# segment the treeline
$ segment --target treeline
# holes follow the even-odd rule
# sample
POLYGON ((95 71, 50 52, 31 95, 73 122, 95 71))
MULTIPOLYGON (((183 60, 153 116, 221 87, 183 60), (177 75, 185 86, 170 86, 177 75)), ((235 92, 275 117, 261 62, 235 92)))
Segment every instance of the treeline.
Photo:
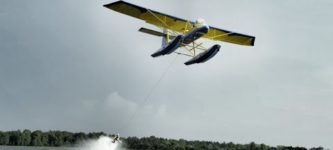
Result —
MULTIPOLYGON (((177 140, 171 139, 159 138, 153 136, 149 137, 145 137, 141 138, 133 137, 122 138, 123 144, 126 148, 134 150, 308 150, 303 147, 281 146, 274 147, 263 144, 257 144, 253 142, 246 144, 236 144, 231 142, 227 143, 223 142, 224 143, 205 141, 188 141, 183 139, 177 140)), ((112 136, 102 132, 85 133, 81 132, 77 133, 73 133, 65 131, 53 131, 43 132, 39 130, 31 132, 30 130, 24 130, 22 131, 18 130, 16 131, 10 131, 4 132, 0 131, 0 145, 25 146, 52 146, 56 147, 61 146, 72 146, 83 141, 91 139, 96 139, 102 135, 107 136, 112 136)), ((309 150, 325 150, 321 146, 316 148, 312 148, 309 150)))
POLYGON ((95 132, 86 134, 86 133, 81 132, 77 133, 73 133, 65 131, 53 131, 43 132, 39 130, 34 131, 32 132, 29 130, 24 130, 22 131, 18 130, 16 131, 10 131, 4 132, 0 131, 0 145, 21 146, 49 146, 53 147, 64 146, 72 146, 75 144, 85 140, 92 139, 96 139, 100 136, 103 135, 107 135, 103 132, 95 132))
MULTIPOLYGON (((205 141, 188 141, 183 139, 177 140, 171 139, 159 138, 153 136, 149 137, 140 138, 134 137, 129 137, 123 140, 127 143, 126 147, 130 149, 145 150, 307 150, 307 149, 303 147, 281 146, 273 147, 263 144, 257 144, 253 142, 252 142, 248 144, 235 144, 231 142, 227 143, 223 142, 224 143, 205 141)), ((324 150, 324 148, 320 147, 316 147, 318 148, 312 148, 309 150, 324 150)))

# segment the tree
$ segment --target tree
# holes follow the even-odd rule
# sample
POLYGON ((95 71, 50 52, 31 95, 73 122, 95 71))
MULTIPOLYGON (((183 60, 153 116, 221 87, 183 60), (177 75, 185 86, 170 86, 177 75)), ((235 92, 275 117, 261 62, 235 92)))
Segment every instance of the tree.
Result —
POLYGON ((73 134, 69 132, 62 132, 63 136, 63 145, 69 146, 73 144, 72 143, 74 142, 73 134))
POLYGON ((260 150, 268 150, 270 148, 264 144, 260 144, 260 150))
POLYGON ((252 150, 256 150, 256 144, 253 142, 252 141, 249 145, 249 149, 252 150))
POLYGON ((324 150, 324 148, 322 147, 312 147, 314 148, 310 148, 310 150, 324 150))
POLYGON ((43 135, 42 131, 38 130, 33 132, 32 131, 31 137, 31 141, 30 145, 33 146, 43 146, 42 137, 42 133, 43 135))
POLYGON ((12 131, 8 132, 10 136, 9 137, 9 145, 20 146, 22 146, 22 140, 21 131, 19 130, 15 131, 12 131))
POLYGON ((6 132, 1 132, 0 130, 0 145, 9 145, 9 134, 6 132))
POLYGON ((74 143, 79 143, 87 139, 88 139, 86 134, 82 132, 78 132, 80 133, 75 133, 74 135, 74 139, 75 139, 74 143))
POLYGON ((58 146, 56 145, 58 138, 55 133, 54 131, 49 131, 48 136, 48 145, 51 146, 58 146))
POLYGON ((21 135, 22 137, 22 144, 23 146, 27 146, 30 145, 31 141, 31 131, 26 129, 26 130, 23 131, 21 135))

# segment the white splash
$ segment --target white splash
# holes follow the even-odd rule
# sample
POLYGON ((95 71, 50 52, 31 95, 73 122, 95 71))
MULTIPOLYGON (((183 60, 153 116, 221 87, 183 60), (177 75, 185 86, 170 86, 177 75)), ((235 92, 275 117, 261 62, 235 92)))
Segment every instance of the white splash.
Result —
POLYGON ((88 142, 84 144, 84 148, 82 149, 87 150, 120 150, 120 143, 117 142, 113 143, 112 144, 112 139, 109 137, 105 136, 101 136, 101 137, 98 138, 100 139, 94 140, 88 141, 88 142))

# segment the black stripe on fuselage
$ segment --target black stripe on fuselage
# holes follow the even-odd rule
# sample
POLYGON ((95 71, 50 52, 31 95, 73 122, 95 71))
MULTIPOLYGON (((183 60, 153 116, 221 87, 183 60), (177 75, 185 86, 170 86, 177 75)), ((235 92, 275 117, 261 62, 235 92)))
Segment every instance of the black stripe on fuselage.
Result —
POLYGON ((185 44, 189 44, 200 38, 206 34, 208 33, 209 29, 209 27, 207 26, 204 26, 200 27, 196 29, 195 29, 189 33, 184 36, 184 38, 183 43, 185 44))

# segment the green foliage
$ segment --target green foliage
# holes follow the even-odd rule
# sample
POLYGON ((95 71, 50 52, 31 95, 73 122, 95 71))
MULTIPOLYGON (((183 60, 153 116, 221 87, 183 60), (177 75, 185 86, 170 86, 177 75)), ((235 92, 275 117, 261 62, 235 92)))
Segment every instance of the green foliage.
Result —
POLYGON ((22 141, 22 145, 30 145, 31 141, 31 131, 29 130, 25 130, 21 133, 22 141))
MULTIPOLYGON (((135 150, 200 150, 307 150, 303 147, 281 146, 273 147, 263 144, 259 144, 252 142, 248 144, 235 144, 231 142, 227 143, 223 142, 223 143, 207 141, 189 141, 182 139, 177 140, 171 139, 160 138, 153 136, 149 137, 145 137, 141 138, 134 137, 122 138, 123 143, 128 149, 135 150)), ((80 142, 90 139, 96 139, 102 135, 108 135, 102 132, 95 132, 86 134, 82 132, 74 133, 63 131, 52 131, 44 132, 37 130, 32 132, 29 130, 23 130, 23 132, 18 130, 16 131, 10 131, 4 132, 0 131, 0 145, 30 146, 72 146, 80 142)), ((320 147, 316 147, 309 150, 324 150, 324 148, 320 147)))
MULTIPOLYGON (((127 143, 126 147, 133 150, 139 150, 143 149, 148 150, 306 150, 306 148, 302 147, 283 146, 273 147, 263 144, 257 144, 253 142, 252 142, 248 144, 235 144, 231 142, 229 143, 224 143, 205 141, 187 141, 183 139, 178 140, 159 138, 152 136, 150 137, 146 137, 140 138, 134 137, 130 137, 123 139, 124 143, 127 143)), ((312 148, 309 150, 323 150, 322 146, 317 148, 312 148)))
POLYGON ((15 131, 10 131, 9 134, 9 145, 20 145, 18 146, 22 145, 22 140, 21 131, 19 130, 15 131))
POLYGON ((0 130, 0 145, 9 145, 9 143, 10 135, 8 133, 4 132, 1 132, 0 130))
POLYGON ((105 133, 101 132, 95 132, 87 134, 86 134, 82 132, 78 133, 74 133, 63 131, 53 131, 43 132, 39 130, 37 130, 32 132, 29 130, 23 130, 23 133, 19 130, 15 131, 10 131, 4 132, 0 131, 0 145, 24 146, 52 146, 56 147, 61 146, 72 146, 77 143, 85 140, 92 139, 96 139, 100 136, 102 135, 106 135, 105 133))
POLYGON ((33 132, 32 131, 31 138, 31 143, 28 145, 33 146, 43 146, 42 137, 42 133, 43 135, 42 131, 38 130, 33 132))

